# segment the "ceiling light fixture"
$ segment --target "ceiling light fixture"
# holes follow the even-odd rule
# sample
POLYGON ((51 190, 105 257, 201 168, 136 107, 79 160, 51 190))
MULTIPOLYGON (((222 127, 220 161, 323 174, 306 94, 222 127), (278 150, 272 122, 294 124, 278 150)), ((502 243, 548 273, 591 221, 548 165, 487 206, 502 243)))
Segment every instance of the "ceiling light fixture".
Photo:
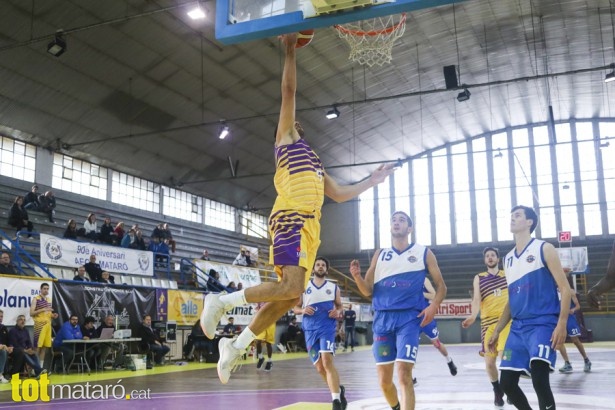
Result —
POLYGON ((331 110, 329 110, 326 114, 326 118, 330 120, 333 119, 338 118, 340 115, 340 113, 335 105, 334 105, 331 110))
POLYGON ((609 66, 612 68, 612 71, 605 76, 605 78, 604 82, 607 83, 614 81, 615 81, 615 63, 613 63, 609 66))
POLYGON ((228 125, 224 124, 222 124, 222 126, 220 128, 218 138, 222 140, 226 138, 229 134, 230 133, 230 129, 228 125))
POLYGON ((203 19, 207 16, 206 15, 199 1, 198 0, 196 6, 189 11, 188 10, 187 14, 191 19, 196 20, 203 19))
POLYGON ((55 35, 54 40, 49 43, 47 47, 47 52, 56 57, 58 57, 63 54, 67 50, 67 46, 66 42, 63 37, 63 30, 58 30, 55 35))
POLYGON ((470 92, 464 84, 463 87, 463 91, 457 95, 457 100, 460 102, 466 101, 470 99, 471 94, 470 92))

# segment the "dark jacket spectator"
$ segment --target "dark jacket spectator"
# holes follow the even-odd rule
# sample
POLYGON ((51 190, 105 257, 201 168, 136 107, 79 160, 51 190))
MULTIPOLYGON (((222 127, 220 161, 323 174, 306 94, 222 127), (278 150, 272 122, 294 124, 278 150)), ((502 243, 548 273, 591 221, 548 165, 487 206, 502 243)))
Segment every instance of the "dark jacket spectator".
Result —
POLYGON ((209 277, 207 283, 207 290, 211 292, 221 292, 226 289, 220 284, 219 279, 219 273, 213 269, 210 269, 209 273, 208 274, 209 277))
MULTIPOLYGON (((33 231, 33 224, 29 220, 28 214, 26 210, 23 206, 23 196, 17 196, 14 201, 14 202, 9 211, 8 224, 16 228, 16 231, 19 231, 25 227, 26 227, 29 233, 33 231)), ((29 234, 28 237, 32 237, 29 234)))
POLYGON ((210 259, 209 254, 207 249, 204 249, 203 252, 201 259, 201 260, 210 261, 210 259))
POLYGON ((16 322, 16 326, 10 329, 8 336, 9 346, 13 347, 13 374, 20 372, 23 367, 24 361, 26 362, 34 369, 36 376, 40 375, 43 370, 41 366, 33 346, 29 331, 25 327, 25 315, 19 315, 16 322))
POLYGON ((41 212, 45 213, 48 217, 49 222, 55 222, 53 217, 55 212, 56 204, 56 200, 54 195, 52 191, 48 191, 43 194, 39 196, 40 210, 41 212))
POLYGON ((114 278, 109 272, 105 271, 103 271, 101 277, 100 283, 107 284, 115 284, 114 278))
POLYGON ((24 198, 24 207, 27 209, 36 211, 40 210, 39 196, 38 189, 39 189, 37 185, 33 185, 35 186, 32 186, 31 192, 27 193, 24 198))
POLYGON ((0 255, 0 274, 5 274, 16 275, 18 274, 15 268, 11 263, 10 256, 8 253, 4 252, 3 251, 0 255))
POLYGON ((156 363, 160 364, 165 355, 170 351, 169 347, 164 345, 162 341, 156 332, 152 329, 151 324, 151 317, 148 315, 144 317, 143 322, 139 329, 138 333, 142 340, 142 343, 147 345, 150 350, 154 353, 154 358, 156 363))
POLYGON ((159 223, 153 230, 151 236, 149 237, 153 238, 151 239, 158 238, 160 242, 162 240, 164 239, 163 227, 163 223, 159 223))
POLYGON ((174 240, 171 232, 168 223, 164 223, 161 231, 163 242, 167 243, 170 248, 171 252, 174 253, 176 249, 176 241, 174 240))
POLYGON ((92 254, 91 256, 90 254, 90 261, 84 265, 85 269, 89 276, 91 281, 94 282, 99 282, 102 277, 102 273, 103 271, 102 269, 98 263, 96 263, 96 255, 92 254))
POLYGON ((104 222, 100 229, 100 241, 103 243, 109 244, 113 244, 115 236, 113 226, 111 225, 111 221, 109 217, 105 217, 104 222))
POLYGON ((142 231, 140 229, 136 229, 138 230, 135 230, 136 235, 134 241, 134 249, 142 250, 146 250, 147 248, 145 241, 142 235, 142 231))
POLYGON ((238 289, 235 283, 236 282, 230 281, 226 288, 226 289, 228 293, 232 293, 238 291, 238 289))
POLYGON ((86 271, 85 266, 82 265, 81 267, 80 265, 76 271, 76 274, 73 280, 78 281, 89 281, 89 280, 86 276, 86 271))
POLYGON ((97 330, 94 326, 95 321, 94 317, 90 316, 89 316, 85 318, 83 325, 80 327, 83 338, 94 339, 98 337, 97 334, 97 330))
POLYGON ((70 219, 67 224, 66 230, 65 231, 63 237, 67 239, 71 239, 76 240, 78 235, 77 234, 77 224, 75 220, 74 219, 70 219))

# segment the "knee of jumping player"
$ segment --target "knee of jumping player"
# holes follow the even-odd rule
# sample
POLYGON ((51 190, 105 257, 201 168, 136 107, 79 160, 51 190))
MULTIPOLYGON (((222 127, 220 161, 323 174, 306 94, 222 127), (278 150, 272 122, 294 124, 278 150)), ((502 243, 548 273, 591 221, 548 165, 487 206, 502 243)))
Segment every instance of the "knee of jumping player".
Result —
POLYGON ((291 299, 297 299, 301 296, 305 289, 305 269, 300 267, 292 266, 294 267, 286 266, 283 270, 284 273, 282 277, 280 284, 284 299, 290 300, 291 299))

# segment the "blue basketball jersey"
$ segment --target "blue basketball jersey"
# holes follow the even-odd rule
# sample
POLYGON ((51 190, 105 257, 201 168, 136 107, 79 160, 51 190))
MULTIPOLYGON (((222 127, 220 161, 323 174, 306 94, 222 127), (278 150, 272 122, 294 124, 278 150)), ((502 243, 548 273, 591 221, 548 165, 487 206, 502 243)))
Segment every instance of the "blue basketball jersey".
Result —
POLYGON ((314 309, 314 315, 303 315, 302 326, 305 331, 310 331, 331 329, 336 330, 336 319, 329 317, 329 311, 335 308, 335 301, 337 286, 335 283, 326 280, 321 287, 317 287, 311 279, 303 295, 303 307, 310 306, 314 309))
POLYGON ((505 275, 508 285, 510 312, 513 320, 523 320, 527 323, 543 323, 545 314, 558 316, 560 312, 560 305, 556 283, 544 260, 543 249, 544 241, 533 238, 518 256, 514 247, 507 255, 504 264, 505 275))
POLYGON ((375 269, 373 296, 373 310, 394 310, 413 309, 420 312, 424 307, 425 299, 423 292, 424 281, 427 273, 426 258, 427 248, 418 244, 412 244, 406 249, 400 252, 394 248, 386 248, 381 250, 375 269))

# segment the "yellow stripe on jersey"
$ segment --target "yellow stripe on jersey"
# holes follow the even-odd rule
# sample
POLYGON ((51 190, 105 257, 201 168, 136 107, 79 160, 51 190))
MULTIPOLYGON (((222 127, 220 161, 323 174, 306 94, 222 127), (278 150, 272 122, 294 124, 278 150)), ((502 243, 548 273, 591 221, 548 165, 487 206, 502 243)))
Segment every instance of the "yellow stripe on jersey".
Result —
POLYGON ((494 320, 497 321, 501 315, 508 300, 508 290, 506 278, 503 270, 499 270, 496 276, 487 272, 483 272, 479 274, 479 287, 481 295, 481 304, 480 308, 482 325, 493 323, 494 320))

